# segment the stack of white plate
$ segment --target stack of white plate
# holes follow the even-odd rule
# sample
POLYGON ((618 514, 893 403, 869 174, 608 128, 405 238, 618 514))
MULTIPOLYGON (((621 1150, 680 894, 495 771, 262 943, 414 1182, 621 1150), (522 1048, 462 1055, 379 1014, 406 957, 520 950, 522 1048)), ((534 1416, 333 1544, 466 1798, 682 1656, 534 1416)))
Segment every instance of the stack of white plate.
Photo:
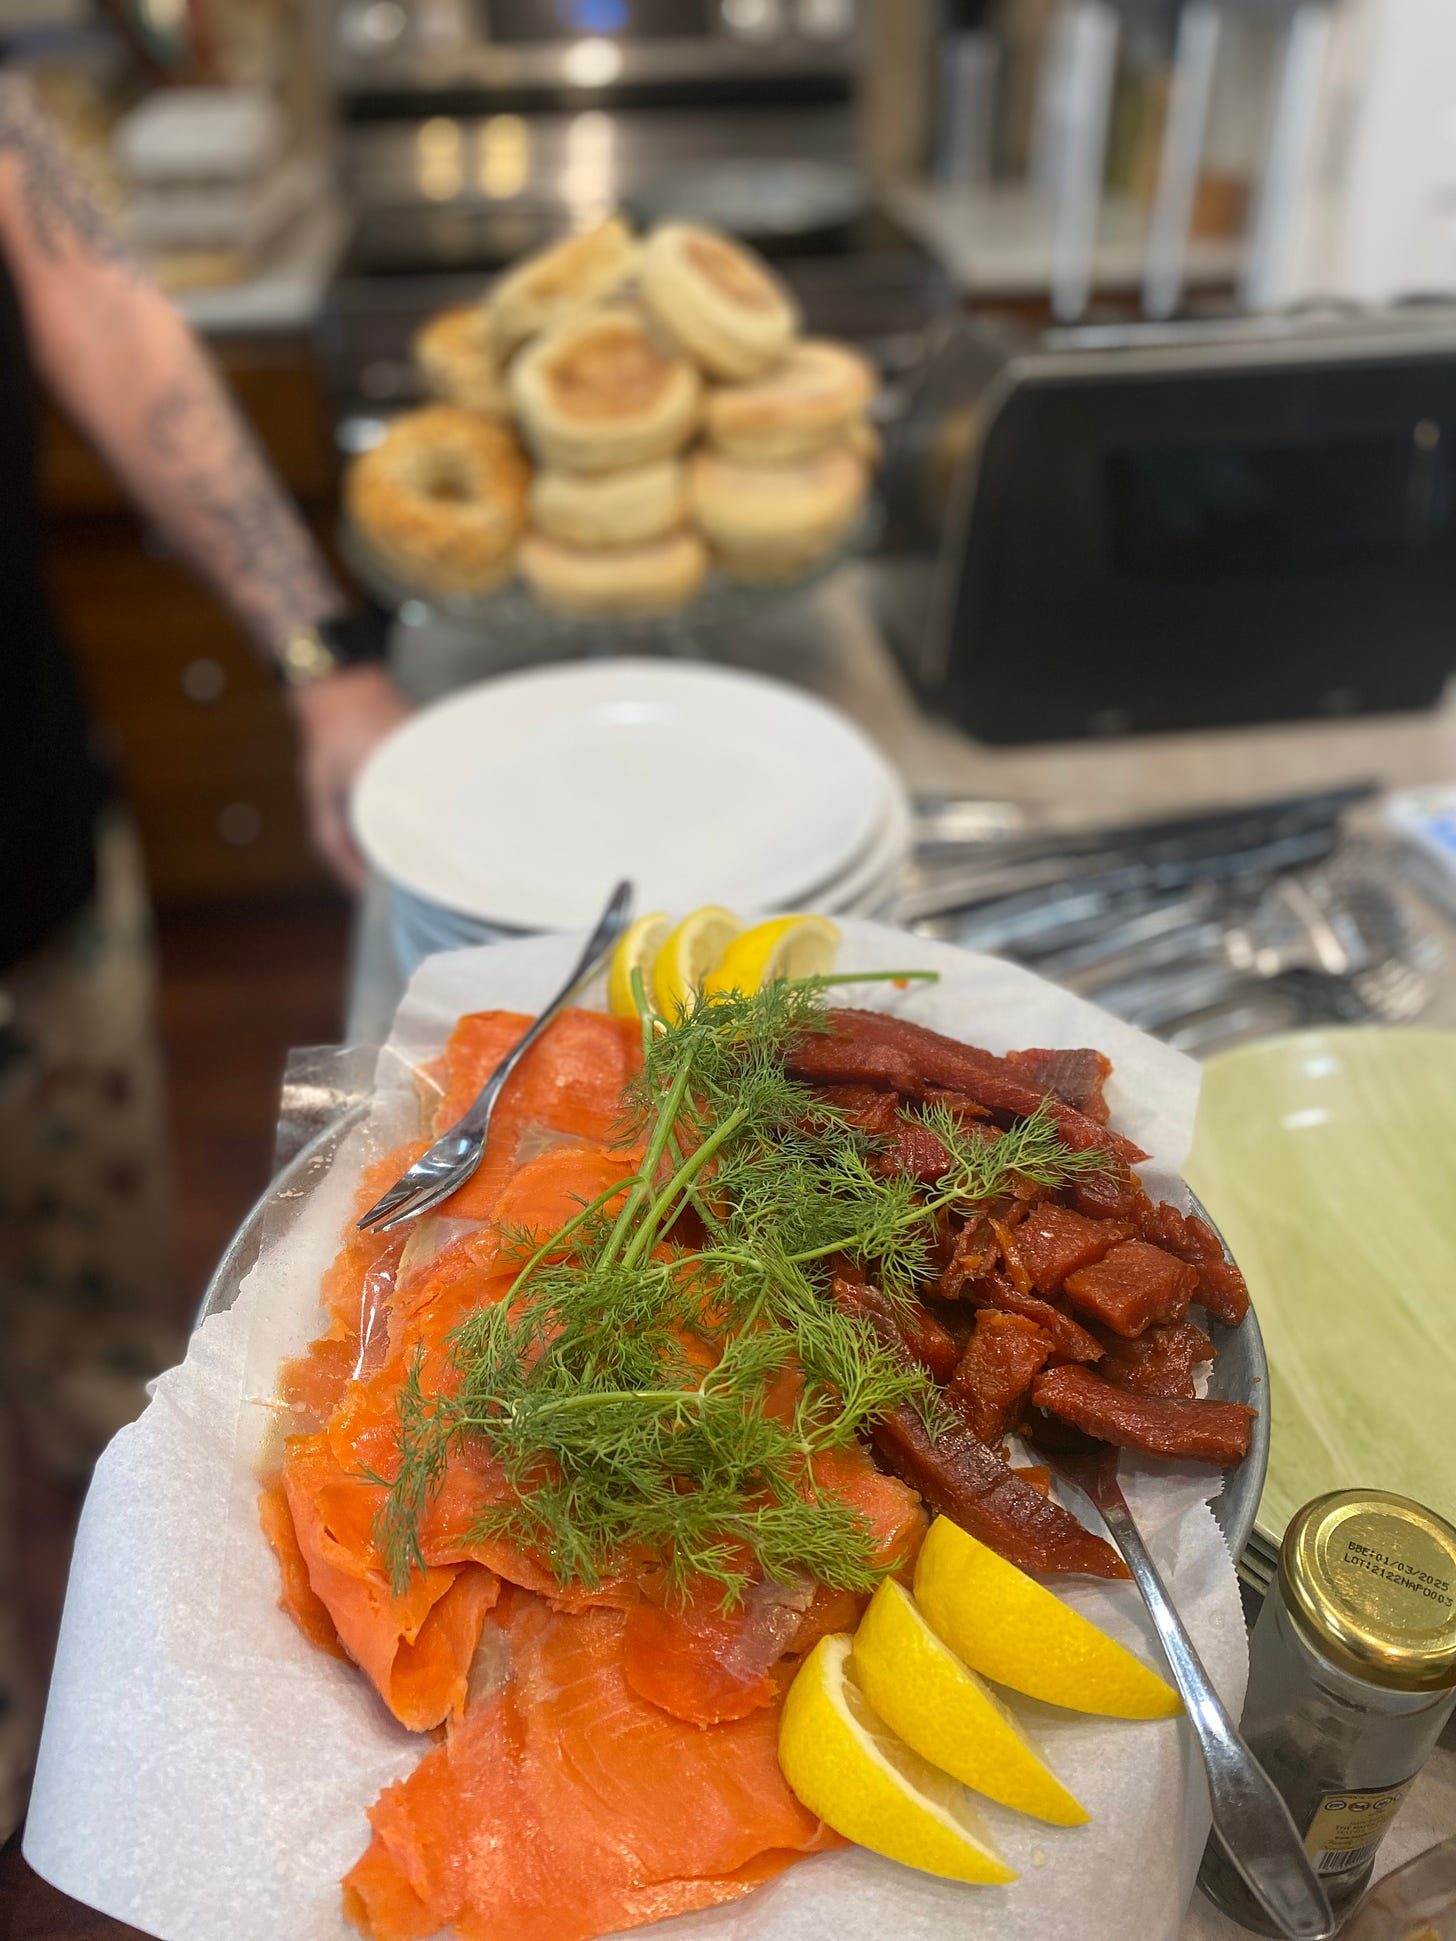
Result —
POLYGON ((872 916, 887 901, 912 842, 911 812, 903 785, 871 741, 840 712, 784 684, 720 667, 616 659, 548 668, 480 684, 420 712, 376 752, 361 778, 352 809, 361 848, 391 886, 393 942, 405 975, 429 954, 524 933, 582 927, 594 919, 616 879, 633 878, 638 911, 680 912, 711 901, 743 915, 785 909, 872 916))

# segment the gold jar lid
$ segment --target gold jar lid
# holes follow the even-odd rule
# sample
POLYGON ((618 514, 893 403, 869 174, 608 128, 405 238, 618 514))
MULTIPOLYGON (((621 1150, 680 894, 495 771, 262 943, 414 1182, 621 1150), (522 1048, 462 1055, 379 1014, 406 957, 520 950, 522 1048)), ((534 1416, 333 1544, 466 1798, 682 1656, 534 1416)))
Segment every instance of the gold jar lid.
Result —
POLYGON ((1295 1514, 1281 1545, 1280 1580, 1286 1604, 1318 1650, 1342 1670, 1388 1688, 1414 1692, 1445 1689, 1456 1683, 1456 1527, 1406 1497, 1378 1490, 1349 1490, 1318 1497, 1295 1514))

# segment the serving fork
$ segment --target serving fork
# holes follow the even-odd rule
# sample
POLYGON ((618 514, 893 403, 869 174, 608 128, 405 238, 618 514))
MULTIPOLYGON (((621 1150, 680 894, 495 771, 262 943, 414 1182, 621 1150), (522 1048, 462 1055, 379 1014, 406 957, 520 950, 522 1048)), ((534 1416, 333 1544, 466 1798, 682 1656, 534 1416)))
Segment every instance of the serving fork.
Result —
POLYGON ((631 881, 622 880, 617 885, 566 982, 494 1070, 465 1114, 433 1143, 357 1222, 358 1229, 386 1232, 424 1214, 443 1202, 471 1177, 481 1161, 494 1109, 506 1084, 523 1057, 561 1011, 574 1000, 611 953, 629 923, 634 893, 631 881))
POLYGON ((1219 1698, 1146 1547, 1118 1482, 1118 1451, 1105 1447, 1086 1455, 1043 1453, 1043 1460, 1095 1506, 1132 1573, 1152 1619, 1200 1749, 1206 1772, 1214 1835, 1227 1858, 1279 1932, 1293 1941, 1324 1941, 1336 1927, 1325 1890, 1314 1871, 1287 1805, 1237 1730, 1219 1698))

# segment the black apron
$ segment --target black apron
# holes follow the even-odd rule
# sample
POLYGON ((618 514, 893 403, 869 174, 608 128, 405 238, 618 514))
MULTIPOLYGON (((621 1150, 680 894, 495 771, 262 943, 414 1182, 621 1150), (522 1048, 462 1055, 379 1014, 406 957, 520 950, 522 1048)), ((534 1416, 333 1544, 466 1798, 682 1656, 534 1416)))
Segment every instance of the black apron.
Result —
POLYGON ((37 489, 38 401, 18 301, 5 264, 0 257, 0 973, 35 948, 83 905, 94 887, 95 822, 111 791, 107 769, 96 749, 79 681, 61 640, 42 587, 37 489))

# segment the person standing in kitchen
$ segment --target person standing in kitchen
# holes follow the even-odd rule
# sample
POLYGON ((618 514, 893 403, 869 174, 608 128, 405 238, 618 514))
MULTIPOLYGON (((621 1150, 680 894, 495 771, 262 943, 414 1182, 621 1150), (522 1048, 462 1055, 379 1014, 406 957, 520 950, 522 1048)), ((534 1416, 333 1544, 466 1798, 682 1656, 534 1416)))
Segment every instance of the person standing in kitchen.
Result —
POLYGON ((49 122, 21 77, 0 71, 0 1339, 0 1838, 8 1829, 34 1723, 20 1685, 14 1630, 13 1474, 21 1445, 30 1472, 79 1481, 112 1432, 142 1407, 144 1382, 177 1351, 165 1324, 168 1266, 167 1170, 149 919, 134 839, 94 743, 77 679, 47 605, 39 574, 36 378, 106 459, 150 524, 208 585, 286 681, 299 733, 302 778, 317 846, 347 883, 360 875, 344 817, 348 788, 367 754, 406 710, 379 658, 378 624, 354 613, 185 321, 124 248, 70 165, 49 122))

